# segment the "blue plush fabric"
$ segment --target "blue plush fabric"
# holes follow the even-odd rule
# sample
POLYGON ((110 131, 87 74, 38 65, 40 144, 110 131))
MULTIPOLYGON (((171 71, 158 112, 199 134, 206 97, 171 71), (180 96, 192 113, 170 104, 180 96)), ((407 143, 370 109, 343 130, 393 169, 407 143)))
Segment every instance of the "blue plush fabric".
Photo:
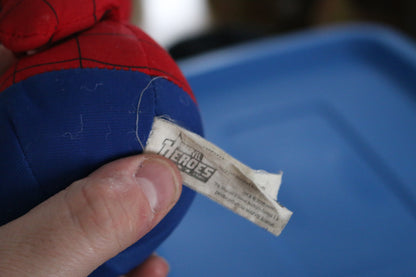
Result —
MULTIPOLYGON (((155 116, 163 116, 192 131, 202 135, 202 126, 198 108, 187 93, 171 82, 162 78, 153 80, 147 90, 143 91, 153 77, 139 72, 98 69, 71 69, 40 74, 13 85, 0 94, 0 224, 2 225, 22 215, 38 204, 75 181, 85 176, 107 162, 129 155, 140 153, 142 149, 136 137, 136 131, 141 141, 145 144, 155 116), (139 110, 137 104, 142 93, 139 110), (136 129, 136 121, 139 114, 139 121, 136 129)), ((192 202, 195 193, 184 187, 180 201, 160 224, 137 243, 99 268, 92 276, 112 276, 124 273, 144 260, 166 238, 179 222, 192 202)))

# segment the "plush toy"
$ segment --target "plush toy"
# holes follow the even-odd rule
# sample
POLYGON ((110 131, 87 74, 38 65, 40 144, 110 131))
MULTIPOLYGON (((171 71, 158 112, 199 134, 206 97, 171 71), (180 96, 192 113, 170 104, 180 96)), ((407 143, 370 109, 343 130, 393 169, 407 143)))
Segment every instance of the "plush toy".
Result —
MULTIPOLYGON (((0 195, 0 226, 24 214, 41 202, 111 160, 141 152, 149 134, 154 117, 163 116, 192 131, 201 134, 202 130, 199 112, 191 89, 175 63, 166 52, 142 31, 126 22, 130 3, 124 0, 2 0, 0 15, 0 42, 13 51, 18 59, 0 79, 0 195)), ((104 264, 94 272, 92 276, 114 276, 126 273, 146 259, 177 225, 188 208, 195 193, 184 187, 180 201, 159 225, 136 244, 104 264)))

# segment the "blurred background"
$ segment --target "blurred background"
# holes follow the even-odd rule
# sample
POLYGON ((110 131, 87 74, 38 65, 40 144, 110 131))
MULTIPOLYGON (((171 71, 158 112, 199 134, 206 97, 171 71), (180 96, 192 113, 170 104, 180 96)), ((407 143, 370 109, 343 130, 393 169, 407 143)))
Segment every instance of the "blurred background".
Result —
POLYGON ((174 58, 182 58, 217 48, 265 36, 276 35, 319 26, 349 22, 372 22, 385 24, 393 27, 411 36, 416 38, 416 1, 410 0, 255 0, 177 0, 173 1, 157 0, 134 0, 134 23, 141 27, 166 48, 170 50, 174 58))
POLYGON ((416 276, 416 56, 416 0, 144 0, 135 2, 135 22, 167 49, 178 62, 197 98, 203 120, 206 138, 252 168, 284 172, 278 199, 294 213, 282 234, 277 238, 201 195, 197 195, 191 208, 180 225, 157 251, 170 261, 172 276, 240 276, 288 276, 416 276))

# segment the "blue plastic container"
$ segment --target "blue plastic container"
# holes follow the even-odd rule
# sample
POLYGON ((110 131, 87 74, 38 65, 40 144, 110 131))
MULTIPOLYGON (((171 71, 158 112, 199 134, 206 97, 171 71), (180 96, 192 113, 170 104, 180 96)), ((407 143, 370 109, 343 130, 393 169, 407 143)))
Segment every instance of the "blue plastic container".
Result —
POLYGON ((253 168, 284 172, 279 201, 293 211, 294 215, 281 236, 276 237, 202 196, 197 197, 192 208, 181 225, 158 252, 170 260, 173 276, 416 276, 416 47, 412 42, 401 35, 383 27, 363 25, 355 25, 318 30, 277 38, 268 39, 208 54, 183 62, 182 67, 199 101, 208 139, 253 168))

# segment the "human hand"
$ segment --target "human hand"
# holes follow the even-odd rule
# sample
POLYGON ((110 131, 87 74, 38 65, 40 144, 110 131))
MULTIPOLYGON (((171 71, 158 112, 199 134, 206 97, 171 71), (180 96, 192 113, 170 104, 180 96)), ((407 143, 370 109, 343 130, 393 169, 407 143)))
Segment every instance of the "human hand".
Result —
MULTIPOLYGON (((165 158, 156 155, 145 154, 114 161, 102 167, 87 177, 76 182, 39 205, 20 218, 0 227, 0 276, 86 276, 103 263, 134 243, 146 234, 163 218, 179 199, 182 187, 182 180, 179 172, 174 164, 165 158)), ((167 263, 160 257, 152 256, 141 265, 126 276, 144 276, 153 277, 166 276, 169 269, 167 263)))

